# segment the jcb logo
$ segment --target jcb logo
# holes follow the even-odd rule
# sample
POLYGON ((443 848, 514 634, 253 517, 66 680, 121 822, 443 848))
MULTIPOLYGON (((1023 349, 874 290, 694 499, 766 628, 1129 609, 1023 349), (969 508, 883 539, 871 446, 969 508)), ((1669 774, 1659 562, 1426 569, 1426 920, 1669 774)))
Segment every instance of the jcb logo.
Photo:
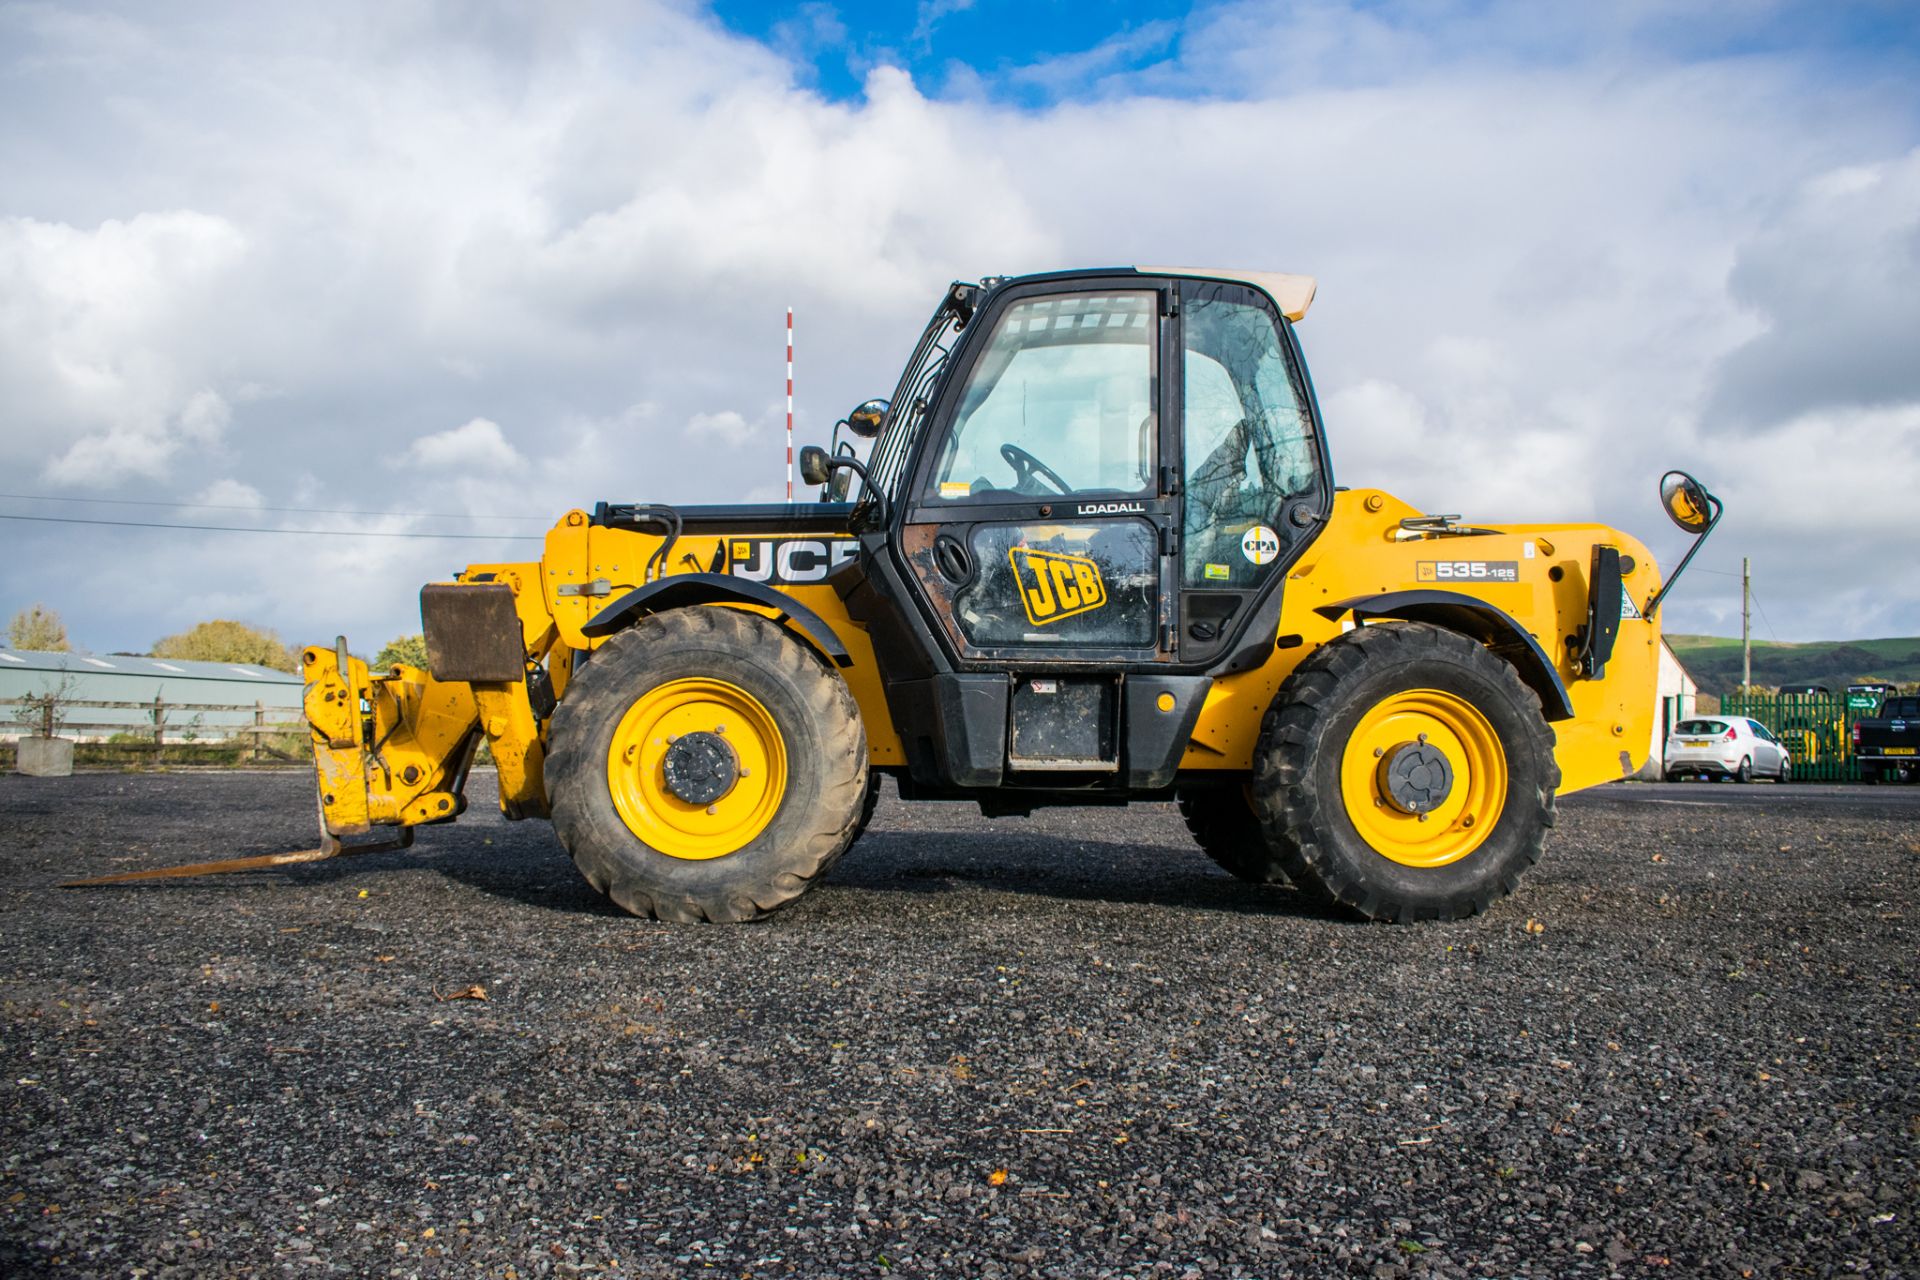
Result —
POLYGON ((1009 549, 1009 558, 1027 617, 1037 627, 1100 608, 1107 602, 1106 590, 1095 561, 1087 557, 1037 551, 1017 546, 1009 549))
POLYGON ((859 545, 851 539, 798 539, 781 540, 729 539, 726 560, 727 571, 734 576, 772 585, 800 585, 823 582, 831 570, 857 557, 859 545))

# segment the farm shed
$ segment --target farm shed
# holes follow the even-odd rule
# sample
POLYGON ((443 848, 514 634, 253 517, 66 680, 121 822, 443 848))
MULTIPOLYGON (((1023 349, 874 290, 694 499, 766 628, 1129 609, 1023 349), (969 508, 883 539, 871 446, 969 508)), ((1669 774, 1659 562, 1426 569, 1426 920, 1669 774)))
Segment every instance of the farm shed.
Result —
POLYGON ((220 740, 232 736, 235 729, 256 724, 256 709, 266 723, 283 723, 299 718, 304 685, 299 675, 253 665, 178 660, 108 654, 57 653, 0 649, 0 739, 9 740, 37 731, 38 722, 22 723, 26 708, 8 704, 64 688, 62 718, 70 727, 60 735, 82 741, 105 741, 117 732, 148 734, 154 730, 157 707, 168 740, 220 740))
POLYGON ((1660 781, 1664 775, 1664 752, 1667 735, 1671 726, 1696 714, 1699 688, 1666 641, 1662 638, 1658 666, 1656 700, 1657 710, 1647 762, 1635 776, 1644 781, 1660 781))

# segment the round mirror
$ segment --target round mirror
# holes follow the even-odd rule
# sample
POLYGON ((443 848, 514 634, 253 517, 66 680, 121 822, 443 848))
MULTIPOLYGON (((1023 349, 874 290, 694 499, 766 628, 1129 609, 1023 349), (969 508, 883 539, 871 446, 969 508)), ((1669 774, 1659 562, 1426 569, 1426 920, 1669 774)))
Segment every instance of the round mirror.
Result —
POLYGON ((1662 478, 1660 489, 1662 504, 1672 521, 1686 532, 1699 533, 1711 524, 1716 502, 1700 483, 1685 472, 1671 470, 1662 478))
POLYGON ((877 435, 890 404, 886 399, 876 398, 864 402, 849 413, 845 422, 851 431, 862 438, 870 439, 877 435))

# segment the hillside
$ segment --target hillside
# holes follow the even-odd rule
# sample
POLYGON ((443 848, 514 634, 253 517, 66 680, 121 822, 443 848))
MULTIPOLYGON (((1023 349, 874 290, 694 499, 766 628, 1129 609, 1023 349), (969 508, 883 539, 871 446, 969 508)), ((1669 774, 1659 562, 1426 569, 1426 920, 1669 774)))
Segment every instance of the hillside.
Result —
MULTIPOLYGON (((1776 687, 1787 684, 1823 684, 1837 691, 1847 684, 1864 680, 1890 680, 1904 685, 1920 683, 1920 637, 1797 643, 1753 642, 1753 684, 1776 687)), ((1667 641, 1704 692, 1718 695, 1736 691, 1741 679, 1741 647, 1739 639, 1669 633, 1667 641)))

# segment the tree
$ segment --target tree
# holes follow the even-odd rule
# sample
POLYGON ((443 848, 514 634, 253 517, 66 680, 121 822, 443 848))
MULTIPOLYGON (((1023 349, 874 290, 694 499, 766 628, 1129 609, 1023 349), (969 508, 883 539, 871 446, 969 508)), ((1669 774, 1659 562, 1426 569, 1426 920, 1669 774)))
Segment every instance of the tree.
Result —
POLYGON ((231 620, 211 620, 157 641, 152 648, 152 656, 183 660, 249 664, 287 671, 297 671, 297 657, 272 631, 231 620))
POLYGON ((400 635, 389 642, 380 650, 371 666, 376 671, 384 671, 397 664, 403 664, 427 670, 429 662, 424 636, 420 634, 400 635))
POLYGON ((64 626, 58 614, 42 605, 36 603, 14 615, 9 628, 9 647, 19 650, 50 652, 68 652, 70 647, 64 626))

